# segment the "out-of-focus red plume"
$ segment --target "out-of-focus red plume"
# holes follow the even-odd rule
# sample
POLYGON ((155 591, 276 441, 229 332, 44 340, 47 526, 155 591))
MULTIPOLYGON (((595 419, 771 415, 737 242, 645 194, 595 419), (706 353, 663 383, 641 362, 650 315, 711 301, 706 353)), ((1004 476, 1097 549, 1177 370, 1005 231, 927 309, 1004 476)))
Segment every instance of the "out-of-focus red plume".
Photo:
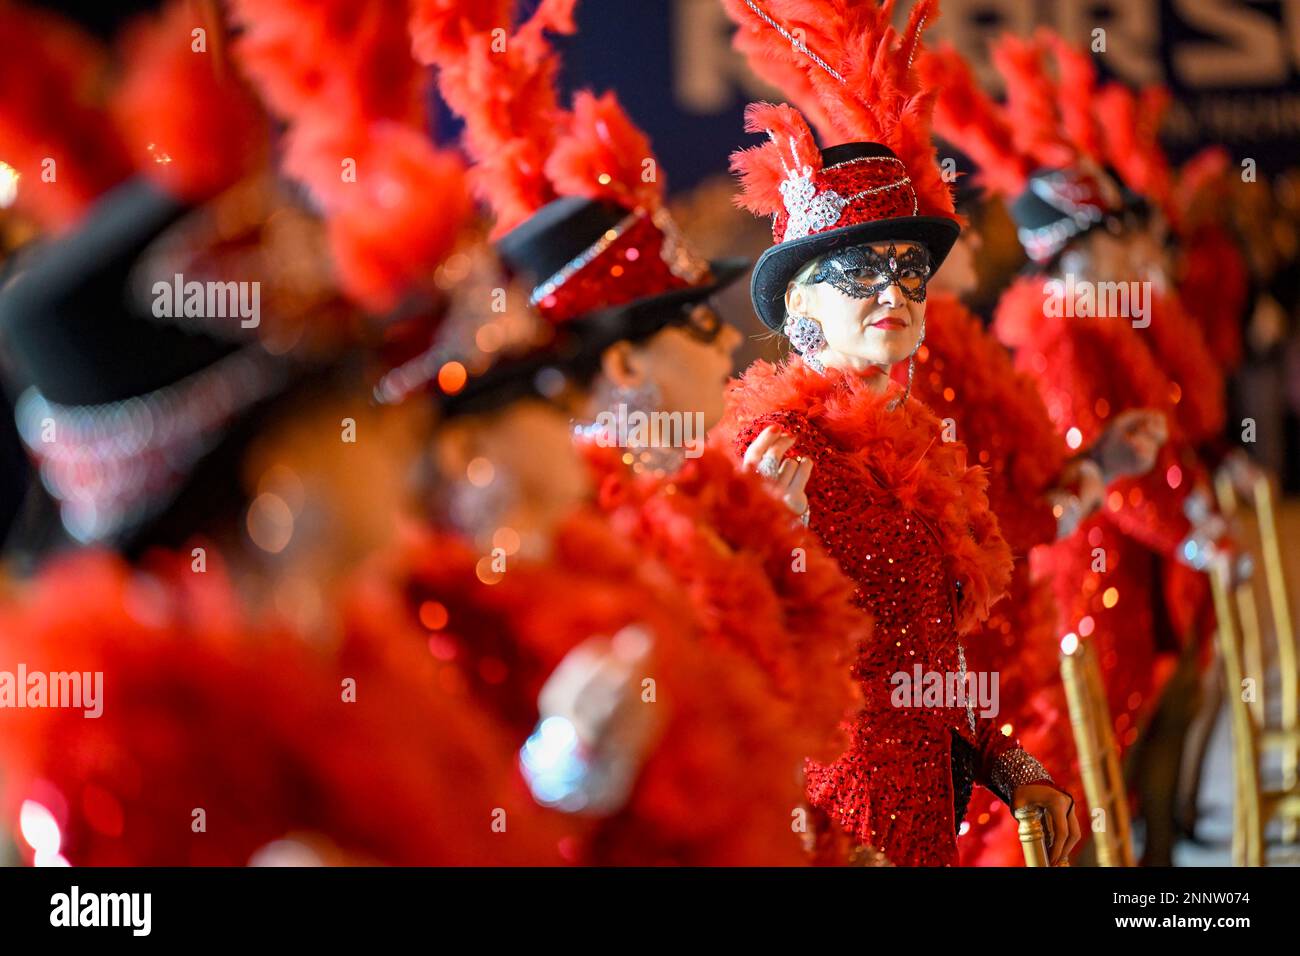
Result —
POLYGON ((532 17, 512 32, 514 0, 487 1, 415 0, 410 27, 412 47, 418 61, 438 67, 438 87, 445 101, 465 122, 465 145, 475 164, 472 174, 475 191, 494 209, 496 236, 508 231, 557 195, 546 173, 546 166, 566 117, 557 99, 555 76, 558 64, 545 33, 573 33, 572 11, 576 0, 544 0, 532 17))
POLYGON ((878 4, 856 0, 763 0, 761 14, 745 2, 727 2, 727 11, 741 27, 738 49, 759 61, 755 69, 764 70, 761 61, 777 56, 776 40, 757 41, 754 34, 766 32, 785 42, 785 56, 803 72, 805 80, 795 84, 792 98, 800 103, 816 97, 815 119, 834 143, 866 141, 887 145, 904 163, 915 190, 921 215, 953 215, 952 195, 936 161, 930 127, 935 95, 922 87, 914 65, 922 31, 938 17, 937 0, 917 0, 901 33, 891 25, 894 9, 893 0, 878 4))
POLYGON ((107 56, 94 40, 63 19, 10 2, 0 3, 0 159, 13 172, 5 172, 6 186, 15 189, 15 207, 44 229, 57 230, 71 226, 100 194, 129 175, 130 165, 111 121, 97 101, 97 90, 102 84, 107 56))
POLYGON ((1215 200, 1225 197, 1229 171, 1232 165, 1231 155, 1226 148, 1217 145, 1204 148, 1184 163, 1179 170, 1176 183, 1171 190, 1170 210, 1174 227, 1181 232, 1195 225, 1210 212, 1214 218, 1222 217, 1222 207, 1215 207, 1215 200))
POLYGON ((265 158, 267 118, 232 63, 225 60, 221 45, 223 23, 209 19, 204 8, 186 0, 175 0, 158 17, 147 17, 129 27, 122 40, 124 76, 112 96, 112 110, 136 166, 175 195, 192 200, 204 199, 237 181, 265 158))
POLYGON ((419 124, 423 107, 419 67, 410 56, 403 0, 230 0, 233 21, 243 29, 235 45, 237 58, 273 112, 293 122, 325 124, 334 119, 347 123, 360 119, 390 119, 419 124))
POLYGON ((937 91, 933 125, 939 135, 968 154, 978 167, 977 179, 983 188, 995 195, 1014 197, 1023 190, 1035 164, 1031 157, 1019 152, 1014 143, 1014 136, 1001 108, 977 84, 969 66, 955 49, 947 45, 930 50, 924 50, 918 55, 917 66, 926 87, 937 91))
POLYGON ((1171 185, 1168 163, 1158 139, 1160 125, 1169 101, 1167 90, 1153 86, 1137 93, 1117 81, 1104 85, 1099 91, 1094 102, 1098 121, 1105 132, 1106 158, 1130 189, 1164 207, 1168 204, 1171 185))
POLYGON ((244 28, 235 51, 268 103, 289 124, 283 169, 306 186, 325 217, 337 273, 348 296, 376 313, 393 308, 415 283, 431 276, 471 211, 465 197, 463 164, 450 154, 437 150, 424 132, 422 72, 411 57, 407 3, 371 0, 232 0, 237 22, 244 28))
POLYGON ((1079 153, 1097 163, 1104 162, 1103 137, 1093 111, 1093 104, 1097 86, 1097 70, 1088 51, 1070 43, 1053 31, 1045 29, 1039 32, 1054 54, 1057 65, 1059 98, 1058 105, 1063 134, 1079 153))
POLYGON ((338 183, 322 193, 331 256, 341 285, 355 301, 377 312, 393 308, 406 290, 432 275, 434 268, 449 254, 471 213, 463 162, 451 150, 438 150, 422 132, 400 123, 382 120, 361 129, 295 133, 285 161, 305 182, 338 183), (355 158, 357 173, 354 180, 340 181, 339 156, 355 158))
POLYGON ((1056 84, 1046 69, 1046 42, 1042 36, 1028 39, 1006 33, 993 44, 993 60, 1005 83, 1007 116, 1018 150, 1032 158, 1039 167, 1066 167, 1073 163, 1077 155, 1076 151, 1064 138, 1062 121, 1057 108, 1058 97, 1056 84))
POLYGON ((662 203, 665 184, 647 137, 626 115, 612 91, 599 96, 584 90, 576 95, 567 127, 555 144, 545 166, 546 173, 557 193, 609 200, 629 208, 657 209, 662 203))
POLYGON ((813 135, 802 115, 787 104, 752 103, 745 110, 745 131, 753 133, 766 133, 770 141, 762 145, 734 152, 731 157, 731 169, 739 177, 742 191, 736 198, 736 204, 757 215, 774 215, 782 210, 784 201, 780 187, 790 170, 817 172, 822 166, 821 154, 813 135))

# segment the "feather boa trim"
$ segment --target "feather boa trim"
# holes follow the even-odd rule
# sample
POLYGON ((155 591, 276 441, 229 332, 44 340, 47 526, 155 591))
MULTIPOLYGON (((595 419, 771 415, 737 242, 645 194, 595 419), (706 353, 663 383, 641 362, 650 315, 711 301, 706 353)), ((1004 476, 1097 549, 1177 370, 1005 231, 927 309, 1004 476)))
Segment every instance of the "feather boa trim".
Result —
POLYGON ((958 631, 963 633, 988 616, 990 606, 1003 594, 1011 576, 1011 551, 1002 535, 987 498, 987 477, 983 468, 966 465, 967 448, 961 443, 942 441, 942 423, 920 401, 910 400, 901 408, 893 407, 898 394, 894 386, 878 392, 865 377, 832 369, 821 375, 796 357, 778 365, 758 360, 728 390, 728 409, 718 433, 734 445, 756 421, 775 412, 792 413, 808 420, 852 463, 861 468, 864 482, 879 481, 899 504, 924 518, 936 532, 949 576, 961 583, 963 598, 957 614, 958 631))
POLYGON ((1018 557, 1024 557, 1033 546, 1054 539, 1056 523, 1045 495, 1060 477, 1067 451, 1047 412, 1033 379, 1014 368, 1012 356, 965 306, 952 295, 934 294, 927 301, 927 339, 918 352, 913 394, 943 419, 954 419, 957 438, 965 443, 972 457, 989 470, 989 497, 1003 532, 1018 557))
POLYGON ((818 541, 769 491, 758 476, 738 471, 722 449, 710 448, 669 477, 633 474, 621 461, 619 451, 584 442, 584 450, 597 476, 600 504, 618 530, 667 567, 686 590, 706 627, 706 639, 720 641, 756 662, 771 681, 773 695, 789 704, 797 725, 806 731, 806 755, 830 760, 844 749, 836 728, 858 705, 858 689, 849 672, 860 644, 871 636, 870 619, 852 603, 853 586, 818 541))

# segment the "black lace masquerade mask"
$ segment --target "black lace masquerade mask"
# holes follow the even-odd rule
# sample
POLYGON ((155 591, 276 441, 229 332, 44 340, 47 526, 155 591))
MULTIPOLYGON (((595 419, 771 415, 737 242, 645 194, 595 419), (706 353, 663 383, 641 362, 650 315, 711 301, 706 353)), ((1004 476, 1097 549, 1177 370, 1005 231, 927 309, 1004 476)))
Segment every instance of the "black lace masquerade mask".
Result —
POLYGON ((854 298, 867 299, 876 297, 892 284, 897 284, 906 298, 914 302, 925 302, 926 288, 931 272, 931 258, 927 249, 919 245, 912 245, 899 255, 892 242, 883 255, 866 245, 851 246, 831 253, 824 257, 812 277, 811 282, 827 282, 844 294, 854 298))

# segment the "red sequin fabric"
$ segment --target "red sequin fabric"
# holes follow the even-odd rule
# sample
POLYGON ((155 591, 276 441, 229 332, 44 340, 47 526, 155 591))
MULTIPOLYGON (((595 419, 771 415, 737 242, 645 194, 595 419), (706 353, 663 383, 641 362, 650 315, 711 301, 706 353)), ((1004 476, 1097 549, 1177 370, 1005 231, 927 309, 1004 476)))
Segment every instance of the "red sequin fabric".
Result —
POLYGON ((791 453, 814 459, 808 489, 812 528, 856 585, 856 601, 876 620, 872 638, 861 645, 853 671, 862 689, 865 704, 853 721, 851 747, 834 763, 808 765, 809 800, 862 844, 877 849, 896 865, 955 865, 957 827, 974 781, 990 784, 1000 760, 1017 749, 1017 743, 951 700, 899 693, 899 675, 960 675, 964 670, 958 634, 975 626, 1005 589, 1011 570, 1010 554, 987 503, 981 470, 967 467, 962 444, 942 441, 940 422, 916 400, 896 409, 897 389, 882 390, 866 378, 832 369, 822 376, 794 358, 780 367, 758 361, 729 391, 727 413, 719 427, 739 457, 762 429, 773 424, 797 439, 791 453))
POLYGON ((556 288, 538 298, 537 308, 549 322, 561 323, 599 309, 621 305, 646 297, 710 281, 706 263, 697 259, 683 246, 671 227, 664 232, 650 215, 641 214, 611 240, 605 248, 558 284, 556 288))
POLYGON ((785 209, 773 218, 773 239, 778 243, 805 235, 877 220, 917 215, 918 198, 902 162, 888 157, 864 157, 821 169, 808 178, 802 190, 788 188, 785 197, 785 209), (793 231, 789 228, 792 221, 797 225, 793 231))

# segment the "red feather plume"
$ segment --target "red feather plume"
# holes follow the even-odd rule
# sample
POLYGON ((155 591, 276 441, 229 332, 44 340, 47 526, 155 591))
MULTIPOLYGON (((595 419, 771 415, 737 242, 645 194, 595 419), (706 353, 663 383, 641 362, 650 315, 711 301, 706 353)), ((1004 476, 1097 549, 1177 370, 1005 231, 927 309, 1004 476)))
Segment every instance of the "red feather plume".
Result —
MULTIPOLYGON (((743 0, 723 0, 723 5, 739 27, 733 38, 733 47, 744 56, 751 70, 761 79, 777 90, 804 115, 823 140, 830 141, 836 136, 831 122, 823 108, 810 78, 792 53, 791 43, 761 20, 745 18, 748 11, 743 0)), ((811 35, 806 35, 806 41, 813 50, 829 47, 829 39, 818 29, 811 35)))
MULTIPOLYGON (((754 32, 768 32, 786 45, 786 55, 803 72, 806 82, 797 83, 792 96, 806 103, 816 98, 819 125, 839 142, 870 141, 888 145, 903 162, 912 180, 923 215, 953 215, 953 198, 938 166, 929 130, 935 94, 923 88, 913 63, 923 29, 939 15, 936 0, 919 0, 913 7, 901 33, 891 25, 895 4, 890 0, 879 5, 847 0, 767 0, 762 9, 791 36, 802 39, 807 50, 797 49, 778 30, 745 3, 728 2, 728 13, 740 24, 743 40, 738 47, 749 56, 776 57, 774 45, 754 39, 754 32), (825 67, 811 57, 815 53, 825 67)), ((774 160, 780 154, 759 152, 742 161, 752 182, 771 177, 774 170, 756 177, 753 165, 766 157, 774 160)))
POLYGON ((324 214, 339 280, 349 296, 371 311, 388 311, 416 282, 431 276, 439 261, 447 254, 470 211, 464 196, 463 166, 453 154, 435 149, 423 128, 424 78, 411 56, 406 4, 364 0, 232 0, 236 19, 243 29, 236 53, 268 103, 288 123, 284 171, 305 185, 324 214))
POLYGON ((514 227, 557 195, 544 169, 566 118, 557 98, 555 75, 558 63, 545 33, 573 33, 572 11, 576 0, 544 0, 532 17, 507 36, 503 31, 512 21, 513 0, 468 3, 455 0, 415 0, 410 27, 414 55, 420 62, 438 67, 438 86, 444 100, 465 122, 464 143, 475 165, 472 175, 476 193, 493 207, 498 235, 514 227))
POLYGON ((953 47, 946 45, 933 49, 923 50, 916 61, 925 86, 937 91, 933 125, 939 135, 967 153, 980 169, 977 176, 982 187, 991 193, 1005 197, 1014 197, 1022 191, 1035 165, 1033 159, 1016 149, 1013 132, 1001 106, 979 87, 969 66, 953 47))
POLYGON ((121 43, 125 73, 113 95, 111 107, 136 166, 173 194, 193 200, 209 197, 239 180, 265 157, 266 118, 255 98, 219 47, 223 25, 209 20, 187 0, 176 0, 157 17, 145 17, 128 28, 121 43), (194 30, 203 30, 203 49, 195 49, 194 30))
POLYGON ((1115 81, 1100 88, 1096 98, 1096 111, 1100 123, 1107 130, 1106 157, 1129 188, 1163 206, 1167 205, 1171 186, 1169 169, 1166 157, 1158 140, 1160 124, 1168 104, 1168 92, 1162 88, 1152 87, 1136 92, 1115 81))
POLYGON ((1103 136, 1092 108, 1097 86, 1097 70, 1088 52, 1068 42, 1056 32, 1044 30, 1042 35, 1056 58, 1059 85, 1059 111, 1065 137, 1081 154, 1098 163, 1102 162, 1104 157, 1103 136))
POLYGON ((769 143, 732 153, 731 169, 739 178, 742 190, 735 200, 738 205, 757 215, 774 215, 784 208, 780 186, 790 168, 807 168, 813 172, 820 170, 822 163, 820 151, 809 127, 801 114, 787 104, 752 103, 745 110, 745 131, 753 133, 767 133, 769 143))
POLYGON ((647 136, 626 116, 613 91, 597 96, 586 90, 575 95, 567 128, 555 143, 544 169, 558 195, 577 195, 612 201, 629 208, 642 208, 653 211, 662 204, 665 186, 647 136))
POLYGON ((130 173, 129 162, 112 124, 97 102, 97 90, 106 66, 106 52, 90 37, 59 17, 3 1, 0 5, 0 103, 0 159, 17 173, 15 208, 44 229, 57 230, 72 226, 94 199, 130 173), (56 177, 51 181, 45 173, 52 169, 56 177))
POLYGON ((1029 39, 1006 34, 993 45, 993 61, 1004 79, 1006 88, 1006 115, 1018 150, 1031 157, 1038 166, 1063 167, 1072 165, 1078 155, 1062 134, 1062 122, 1058 109, 1058 89, 1045 67, 1046 40, 1042 35, 1029 39))

